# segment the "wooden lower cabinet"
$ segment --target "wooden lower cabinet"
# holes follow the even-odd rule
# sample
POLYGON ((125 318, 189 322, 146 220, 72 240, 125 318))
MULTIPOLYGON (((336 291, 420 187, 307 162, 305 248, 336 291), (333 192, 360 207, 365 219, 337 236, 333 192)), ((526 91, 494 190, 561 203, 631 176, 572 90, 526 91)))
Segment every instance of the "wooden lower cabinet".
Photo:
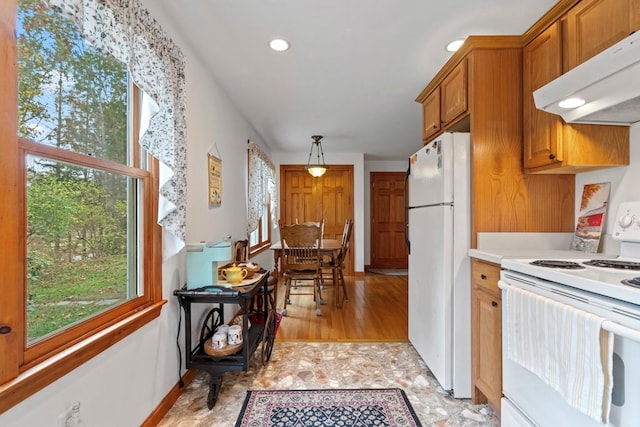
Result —
POLYGON ((497 284, 500 272, 500 265, 486 262, 476 259, 472 259, 471 269, 472 285, 472 397, 473 403, 488 403, 500 414, 500 400, 502 396, 502 351, 501 328, 501 294, 497 284))

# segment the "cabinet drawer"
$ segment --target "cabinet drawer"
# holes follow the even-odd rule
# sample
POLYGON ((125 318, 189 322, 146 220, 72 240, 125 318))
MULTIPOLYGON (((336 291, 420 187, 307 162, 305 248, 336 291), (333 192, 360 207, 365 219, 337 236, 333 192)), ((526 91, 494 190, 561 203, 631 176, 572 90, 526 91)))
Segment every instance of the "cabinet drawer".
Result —
POLYGON ((471 270, 471 278, 473 286, 478 286, 487 290, 495 294, 501 294, 497 284, 500 277, 500 265, 486 262, 476 259, 472 259, 471 270))

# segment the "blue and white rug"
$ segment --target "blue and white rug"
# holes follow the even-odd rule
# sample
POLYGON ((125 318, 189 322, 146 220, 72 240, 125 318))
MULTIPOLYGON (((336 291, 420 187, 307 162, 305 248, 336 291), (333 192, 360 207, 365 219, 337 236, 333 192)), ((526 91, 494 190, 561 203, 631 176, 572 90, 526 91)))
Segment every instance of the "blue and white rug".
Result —
POLYGON ((388 389, 336 389, 314 390, 258 390, 248 391, 244 404, 236 423, 236 427, 322 427, 326 426, 339 427, 347 426, 352 427, 384 426, 389 427, 420 427, 421 425, 403 390, 396 388, 388 389))

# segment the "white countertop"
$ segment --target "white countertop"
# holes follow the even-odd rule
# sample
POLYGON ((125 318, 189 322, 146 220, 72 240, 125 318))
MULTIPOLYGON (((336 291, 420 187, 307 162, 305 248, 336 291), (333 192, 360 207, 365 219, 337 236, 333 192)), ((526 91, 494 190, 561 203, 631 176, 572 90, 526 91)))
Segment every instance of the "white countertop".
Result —
POLYGON ((597 254, 571 250, 556 250, 533 248, 510 248, 506 249, 470 249, 468 253, 470 257, 476 258, 495 263, 500 264, 503 258, 515 258, 558 259, 587 259, 605 257, 612 257, 602 254, 597 254))
POLYGON ((478 233, 477 240, 478 248, 469 250, 467 254, 471 257, 498 264, 505 258, 570 259, 609 258, 616 256, 614 255, 588 253, 574 250, 570 250, 573 233, 478 233))

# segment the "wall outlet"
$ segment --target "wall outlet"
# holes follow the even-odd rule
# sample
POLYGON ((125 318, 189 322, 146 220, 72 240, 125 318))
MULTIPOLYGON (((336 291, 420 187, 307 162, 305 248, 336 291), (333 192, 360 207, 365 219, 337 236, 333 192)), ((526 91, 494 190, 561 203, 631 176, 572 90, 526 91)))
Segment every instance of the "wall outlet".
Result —
POLYGON ((57 427, 66 427, 70 424, 68 424, 71 419, 72 415, 72 410, 73 409, 69 408, 62 413, 58 416, 58 420, 57 427))
POLYGON ((67 409, 62 413, 58 417, 58 427, 79 427, 81 422, 79 410, 80 410, 80 402, 74 402, 71 407, 67 409))

